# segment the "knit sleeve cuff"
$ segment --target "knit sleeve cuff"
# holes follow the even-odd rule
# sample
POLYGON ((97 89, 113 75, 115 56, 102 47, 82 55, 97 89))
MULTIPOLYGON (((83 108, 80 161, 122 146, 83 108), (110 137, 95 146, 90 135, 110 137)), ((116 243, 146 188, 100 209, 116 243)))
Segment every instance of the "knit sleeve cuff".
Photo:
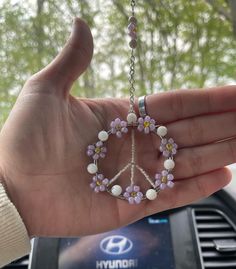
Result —
POLYGON ((30 241, 26 228, 16 208, 11 201, 10 201, 2 184, 0 184, 0 268, 14 260, 15 260, 29 253, 31 248, 30 241))

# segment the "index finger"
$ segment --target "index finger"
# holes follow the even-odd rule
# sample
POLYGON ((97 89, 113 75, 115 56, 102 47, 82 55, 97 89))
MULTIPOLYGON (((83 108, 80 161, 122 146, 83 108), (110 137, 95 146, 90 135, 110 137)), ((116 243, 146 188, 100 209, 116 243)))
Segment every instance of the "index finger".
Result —
POLYGON ((206 114, 219 113, 229 111, 236 110, 236 85, 232 85, 230 86, 226 86, 210 88, 206 89, 176 90, 154 94, 146 96, 146 110, 148 115, 157 120, 158 123, 166 123, 171 122, 182 119, 206 114))

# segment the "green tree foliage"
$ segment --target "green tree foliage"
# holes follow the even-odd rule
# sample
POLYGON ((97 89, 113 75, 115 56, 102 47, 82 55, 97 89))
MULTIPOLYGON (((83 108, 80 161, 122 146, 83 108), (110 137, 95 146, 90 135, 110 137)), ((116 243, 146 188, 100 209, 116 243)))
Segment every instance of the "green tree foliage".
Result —
MULTIPOLYGON (((129 0, 37 0, 33 1, 27 0, 1 0, 0 6, 0 126, 3 124, 25 80, 30 76, 52 60, 65 42, 69 34, 73 17, 78 16, 87 21, 92 30, 95 45, 94 57, 88 70, 74 85, 72 93, 79 96, 95 97, 108 96, 125 96, 128 92, 129 51, 126 27, 130 12, 129 5, 129 0)), ((235 1, 213 0, 195 0, 191 1, 177 0, 154 0, 142 1, 138 0, 137 10, 139 43, 136 52, 136 87, 137 95, 178 88, 189 88, 209 86, 230 83, 234 83, 236 70, 236 8, 235 1)))

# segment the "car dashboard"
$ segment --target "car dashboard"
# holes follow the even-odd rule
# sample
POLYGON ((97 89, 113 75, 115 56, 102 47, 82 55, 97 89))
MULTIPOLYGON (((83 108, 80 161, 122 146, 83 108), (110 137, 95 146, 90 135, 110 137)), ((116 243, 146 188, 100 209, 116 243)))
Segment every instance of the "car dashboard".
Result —
POLYGON ((207 198, 187 206, 153 215, 145 218, 135 223, 119 229, 105 233, 77 238, 35 238, 32 243, 32 251, 29 257, 25 257, 3 268, 6 269, 12 268, 31 269, 105 269, 116 268, 159 269, 197 269, 236 268, 236 211, 235 188, 230 187, 222 190, 207 198))

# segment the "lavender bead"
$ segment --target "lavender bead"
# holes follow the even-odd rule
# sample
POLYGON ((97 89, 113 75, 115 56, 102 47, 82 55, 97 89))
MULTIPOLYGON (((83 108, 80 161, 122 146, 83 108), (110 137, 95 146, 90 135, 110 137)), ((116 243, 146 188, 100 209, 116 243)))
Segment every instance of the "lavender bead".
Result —
POLYGON ((121 127, 126 127, 127 126, 127 122, 123 121, 121 121, 120 124, 121 127))
POLYGON ((134 204, 134 198, 133 197, 129 197, 128 200, 128 201, 130 204, 134 204))
POLYGON ((102 153, 106 153, 107 152, 107 148, 106 147, 102 147, 101 150, 102 153))
POLYGON ((129 35, 132 39, 132 40, 136 40, 137 38, 137 33, 132 31, 131 32, 130 30, 129 35))
POLYGON ((163 170, 162 172, 162 176, 167 176, 168 175, 168 171, 167 170, 163 170))
POLYGON ((166 184, 162 183, 161 182, 160 189, 163 190, 166 188, 166 184))
POLYGON ((98 141, 96 144, 96 147, 102 147, 103 146, 103 142, 102 141, 98 141))
POLYGON ((132 23, 131 22, 128 26, 128 30, 131 31, 135 31, 136 29, 136 24, 132 23))
POLYGON ((88 156, 92 156, 94 152, 92 151, 94 150, 89 150, 91 149, 87 150, 87 154, 88 156))
POLYGON ((149 127, 145 127, 144 129, 144 133, 147 134, 149 134, 149 127))
POLYGON ((91 184, 90 182, 90 186, 93 190, 95 188, 96 184, 97 183, 93 182, 91 184))
POLYGON ((116 123, 114 124, 120 124, 121 120, 118 118, 116 118, 114 122, 116 123))
POLYGON ((151 131, 154 131, 155 129, 155 125, 154 124, 150 124, 150 127, 149 127, 151 131))
POLYGON ((100 153, 100 157, 103 158, 105 158, 105 154, 104 153, 100 153))
POLYGON ((92 158, 95 160, 98 160, 99 158, 99 154, 95 153, 92 158))
POLYGON ((96 186, 94 190, 97 194, 100 190, 99 186, 96 186))
POLYGON ((143 193, 139 191, 137 194, 138 197, 142 198, 143 197, 143 193))
POLYGON ((99 187, 100 191, 105 191, 105 187, 106 186, 102 185, 99 187))
POLYGON ((172 150, 172 154, 176 154, 177 152, 177 151, 174 147, 172 150))
POLYGON ((137 129, 139 130, 137 131, 141 131, 139 132, 143 131, 144 127, 143 125, 138 125, 137 129))
POLYGON ((132 192, 133 189, 132 186, 128 186, 126 189, 126 192, 132 192))
POLYGON ((126 198, 129 198, 130 196, 131 195, 127 192, 126 192, 122 195, 126 198))
POLYGON ((172 181, 168 181, 167 184, 168 187, 172 188, 174 186, 174 182, 172 181))
POLYGON ((144 119, 140 117, 139 119, 138 117, 138 123, 143 124, 144 120, 144 119))
POLYGON ((139 192, 140 191, 140 187, 138 186, 134 186, 133 189, 135 192, 139 192))
POLYGON ((167 177, 168 181, 172 181, 174 178, 175 177, 171 174, 167 174, 169 175, 167 177))
POLYGON ((114 128, 115 128, 116 124, 113 120, 110 124, 111 127, 114 128))
POLYGON ((121 132, 126 133, 128 132, 128 129, 125 127, 124 126, 121 130, 121 132))
POLYGON ((104 179, 104 175, 102 174, 98 174, 97 177, 99 180, 103 180, 104 179))
POLYGON ((134 198, 136 204, 139 204, 141 202, 141 198, 137 196, 134 198))
POLYGON ((169 152, 167 151, 163 151, 163 156, 167 158, 169 157, 169 152))
POLYGON ((106 185, 110 182, 109 181, 106 177, 102 182, 102 184, 106 185))
POLYGON ((122 133, 119 131, 117 131, 116 134, 117 137, 120 138, 122 137, 122 133))

